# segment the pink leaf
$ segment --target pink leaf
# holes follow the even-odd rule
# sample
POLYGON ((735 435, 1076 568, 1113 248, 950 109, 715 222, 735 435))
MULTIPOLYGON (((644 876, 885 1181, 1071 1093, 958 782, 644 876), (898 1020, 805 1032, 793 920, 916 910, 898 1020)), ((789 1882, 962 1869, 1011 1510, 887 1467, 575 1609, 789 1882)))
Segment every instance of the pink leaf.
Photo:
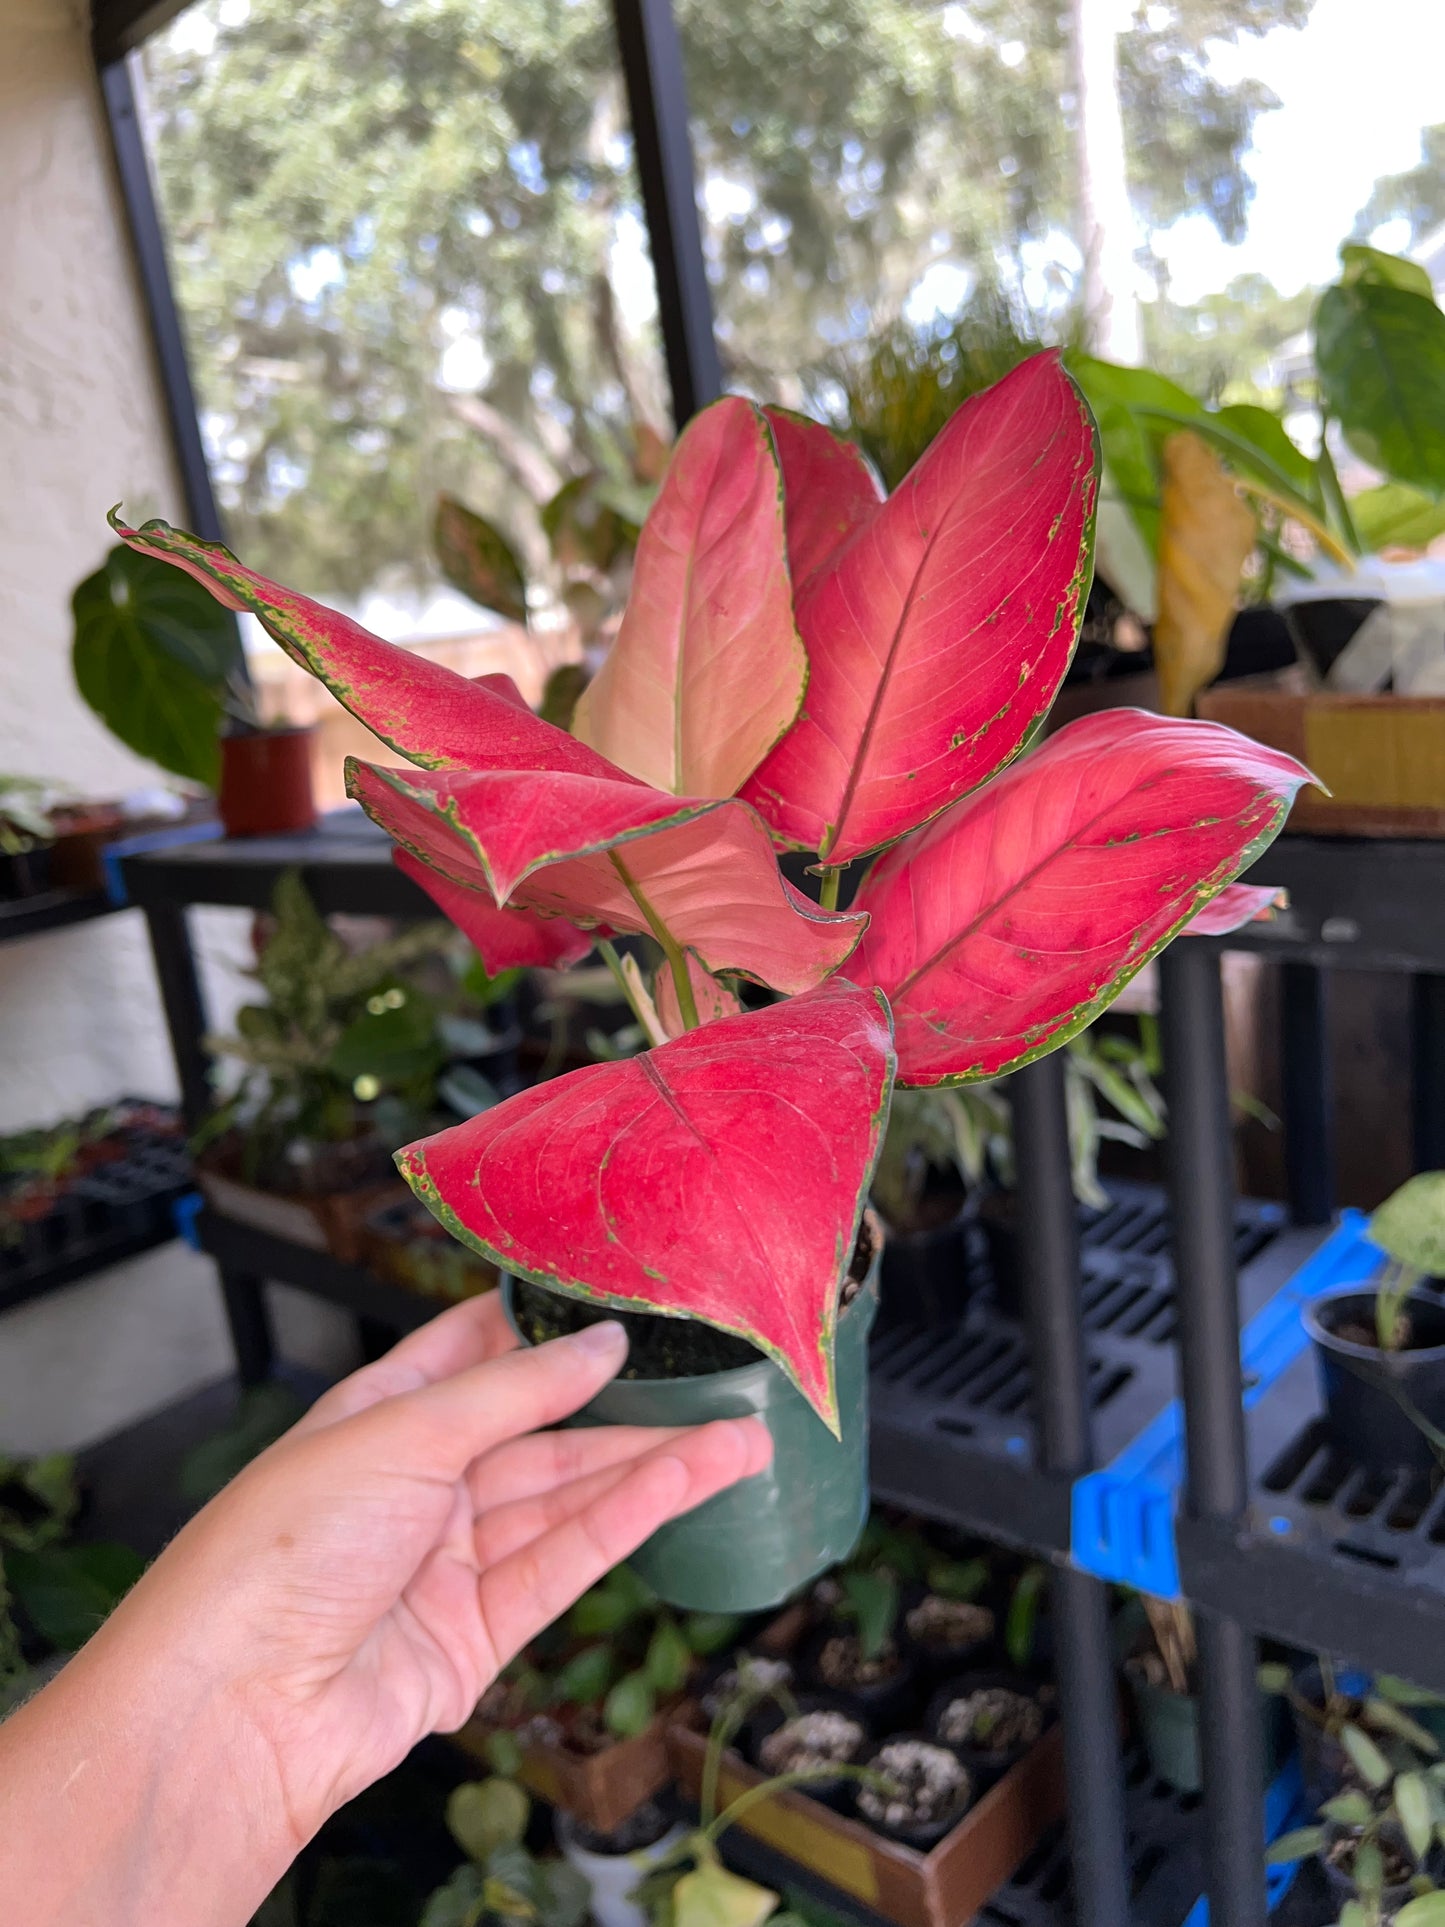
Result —
MULTIPOLYGON (((690 952, 686 956, 686 964, 700 1023, 704 1025, 741 1012, 742 1006, 736 995, 702 966, 690 952)), ((675 1038, 684 1034, 686 1029, 672 972, 665 964, 658 972, 654 981, 653 996, 658 1015, 669 1037, 675 1038)))
POLYGON ((676 799, 626 779, 528 771, 418 772, 352 762, 347 765, 348 792, 413 855, 465 888, 488 890, 493 900, 619 931, 653 933, 695 951, 709 969, 736 971, 789 993, 810 989, 844 961, 856 944, 864 919, 821 911, 781 877, 766 828, 750 808, 734 800, 676 799))
POLYGON ((511 675, 504 672, 488 672, 469 679, 476 684, 511 702, 513 706, 531 713, 531 708, 511 675))
POLYGON ((1275 887, 1232 884, 1224 889, 1189 921, 1182 934, 1212 936, 1229 934, 1254 921, 1269 921, 1277 907, 1285 907, 1288 893, 1275 887))
POLYGON ((755 405, 732 396, 695 416, 679 441, 638 543, 631 592, 616 641, 597 675, 578 701, 574 724, 578 736, 634 775, 665 792, 702 797, 733 795, 796 719, 807 679, 807 660, 794 620, 784 530, 781 476, 769 429, 755 405))
POLYGON ((1216 724, 1173 721, 1129 710, 1110 710, 1071 724, 973 798, 881 857, 855 899, 873 918, 849 974, 886 990, 894 1009, 901 1081, 929 1085, 996 1076, 1042 1055, 1085 1027, 1155 952, 1273 840, 1307 771, 1292 759, 1216 724))
POLYGON ((883 497, 883 490, 860 450, 819 423, 785 409, 770 406, 763 411, 772 430, 783 474, 788 558, 796 589, 858 529, 873 518, 883 497))
POLYGON ((800 719, 742 790, 785 840, 839 864, 893 841, 982 783, 1017 754, 1051 704, 1071 658, 1090 578, 1095 484, 1095 435, 1087 408, 1053 352, 1027 360, 995 387, 964 402, 898 490, 799 587, 796 616, 810 660, 810 683, 800 719))
POLYGON ((839 1430, 833 1356, 838 1294, 852 1254, 888 1106, 893 1064, 886 1005, 877 995, 838 980, 766 1011, 723 1019, 633 1059, 589 1067, 539 1086, 397 1155, 400 1169, 420 1198, 453 1233, 515 1273, 572 1296, 619 1307, 690 1316, 748 1339, 775 1359, 832 1430, 839 1430))
POLYGON ((469 678, 374 636, 347 617, 245 569, 227 549, 153 521, 134 531, 111 515, 113 528, 132 548, 172 563, 205 584, 226 607, 252 612, 290 657, 319 678, 346 708, 394 750, 426 768, 484 767, 558 769, 630 780, 568 734, 534 716, 515 690, 492 686, 509 678, 469 678))
POLYGON ((513 967, 564 967, 581 960, 592 949, 596 934, 579 930, 559 917, 543 917, 527 910, 499 908, 486 890, 464 887, 417 860, 408 850, 396 847, 392 855, 399 869, 417 883, 477 950, 489 976, 513 967))

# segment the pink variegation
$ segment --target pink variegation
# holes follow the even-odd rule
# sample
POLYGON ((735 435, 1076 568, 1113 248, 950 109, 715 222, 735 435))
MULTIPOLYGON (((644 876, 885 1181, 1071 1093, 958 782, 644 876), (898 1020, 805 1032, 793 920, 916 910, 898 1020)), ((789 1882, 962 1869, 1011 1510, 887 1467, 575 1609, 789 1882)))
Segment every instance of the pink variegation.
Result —
POLYGON ((1265 910, 1275 892, 1233 883, 1273 837, 1307 771, 1221 727, 1111 710, 1071 725, 1023 758, 1065 673, 1088 587, 1095 483, 1094 425, 1056 356, 1040 355, 964 406, 886 503, 863 458, 823 427, 787 412, 729 400, 689 428, 638 550, 638 579, 617 650, 582 711, 590 746, 532 716, 507 678, 466 681, 249 572, 226 551, 152 522, 124 539, 191 572, 233 607, 248 609, 412 768, 349 763, 349 790, 400 845, 397 862, 472 939, 489 967, 577 962, 597 940, 656 1045, 638 1057, 560 1076, 401 1154, 403 1172, 443 1222, 505 1266, 568 1295, 701 1320, 745 1336, 779 1363, 828 1426, 839 1425, 831 1356, 838 1295, 877 1155, 893 1082, 951 1084, 1012 1071, 1075 1035, 1175 933, 1222 935, 1265 910), (818 908, 781 876, 776 841, 815 851, 830 899, 842 866, 880 849, 848 914, 818 908), (637 964, 610 949, 611 936, 656 940, 663 961, 649 1001, 637 964), (736 977, 788 999, 743 1012, 736 977))

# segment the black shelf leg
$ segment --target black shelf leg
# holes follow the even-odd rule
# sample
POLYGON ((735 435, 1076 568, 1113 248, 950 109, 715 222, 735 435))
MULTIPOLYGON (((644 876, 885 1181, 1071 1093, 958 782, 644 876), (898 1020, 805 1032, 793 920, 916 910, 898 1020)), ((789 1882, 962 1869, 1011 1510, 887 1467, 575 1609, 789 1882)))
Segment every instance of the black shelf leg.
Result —
MULTIPOLYGON (((1162 1034, 1169 1113, 1168 1165, 1188 1458, 1187 1507, 1194 1517, 1233 1524, 1247 1503, 1247 1465, 1239 1354, 1239 1316, 1233 1241, 1234 1185, 1218 949, 1203 939, 1176 942, 1162 957, 1162 1034)), ((1263 1768, 1252 1633, 1236 1620, 1199 1613, 1201 1732, 1208 1883, 1211 1927, 1264 1927, 1267 1908, 1263 1859, 1263 1768)))
MULTIPOLYGON (((180 1083, 183 1113, 188 1131, 194 1132, 208 1113, 211 1101, 208 1058, 202 1042, 207 1029, 205 1006, 190 939, 186 908, 177 902, 160 902, 146 908, 145 915, 168 1033, 180 1083)), ((275 1354, 274 1334, 261 1280, 249 1274, 220 1266, 220 1284, 242 1384, 256 1384, 268 1376, 275 1354)))
POLYGON ((1326 972, 1313 964, 1289 962, 1280 967, 1283 1125, 1287 1192, 1293 1221, 1301 1227, 1327 1223, 1333 1212, 1336 1193, 1333 1116, 1333 1096, 1328 1043, 1326 972))
POLYGON ((1424 972, 1411 979, 1413 1165, 1416 1171, 1445 1169, 1445 975, 1424 972))
POLYGON ((273 1331, 262 1279, 226 1266, 218 1266, 224 1306, 236 1359, 237 1374, 243 1386, 258 1385, 269 1377, 275 1357, 273 1331))
MULTIPOLYGON (((1011 1081, 1020 1204, 1021 1250, 1035 1390, 1034 1415, 1042 1467, 1078 1477, 1092 1462, 1085 1346, 1082 1323, 1077 1219, 1071 1183, 1062 1056, 1056 1053, 1018 1073, 1011 1081)), ((1130 1917, 1117 1703, 1105 1586, 1085 1573, 1064 1569, 1054 1575, 1053 1588, 1075 1907, 1079 1927, 1124 1927, 1130 1917)))

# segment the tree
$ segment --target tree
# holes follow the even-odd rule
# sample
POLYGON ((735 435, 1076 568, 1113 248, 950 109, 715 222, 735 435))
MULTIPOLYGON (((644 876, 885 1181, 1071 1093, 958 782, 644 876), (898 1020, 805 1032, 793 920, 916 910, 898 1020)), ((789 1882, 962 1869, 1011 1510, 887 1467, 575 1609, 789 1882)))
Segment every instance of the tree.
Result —
POLYGON ((1253 273, 1234 277, 1224 289, 1187 308, 1171 301, 1166 287, 1158 300, 1142 305, 1146 361, 1209 405, 1249 401, 1276 406, 1282 397, 1261 384, 1262 375, 1285 342, 1306 330, 1319 290, 1309 286, 1291 295, 1281 295, 1264 275, 1253 273))
MULTIPOLYGON (((426 575, 432 505, 444 487, 503 523, 534 566, 542 538, 535 509, 555 484, 589 466, 625 477, 633 422, 667 428, 623 94, 606 0, 202 0, 147 48, 149 123, 172 256, 223 507, 236 545, 267 572, 323 595, 356 594, 391 572, 426 575)), ((1066 0, 678 0, 721 339, 735 384, 798 399, 808 366, 894 322, 931 263, 951 266, 955 294, 971 279, 1015 290, 1076 225, 1066 0)), ((1304 18, 1309 0, 1159 0, 1120 39, 1120 78, 1134 204, 1157 226, 1202 203, 1225 234, 1235 233, 1249 194, 1241 162, 1254 116, 1270 104, 1257 88, 1221 90, 1206 71, 1201 35, 1251 33, 1304 18)))
POLYGON ((1388 222, 1402 218, 1408 221, 1412 244, 1445 223, 1445 122, 1421 130, 1421 161, 1413 168, 1377 181, 1369 200, 1355 221, 1355 235, 1365 240, 1388 222))

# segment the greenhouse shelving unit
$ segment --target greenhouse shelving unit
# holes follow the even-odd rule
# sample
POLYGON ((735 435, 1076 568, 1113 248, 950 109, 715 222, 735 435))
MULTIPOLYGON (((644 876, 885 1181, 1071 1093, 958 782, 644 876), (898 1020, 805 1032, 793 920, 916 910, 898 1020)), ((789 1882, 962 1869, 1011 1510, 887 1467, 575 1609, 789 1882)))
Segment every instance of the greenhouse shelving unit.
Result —
MULTIPOLYGON (((1182 1927, 1180 1880, 1155 1878, 1153 1842, 1202 1855, 1181 1883, 1205 1886, 1215 1927, 1259 1927, 1265 1918, 1264 1789, 1255 1704, 1255 1634, 1337 1652, 1445 1689, 1445 1501, 1374 1490, 1327 1460, 1297 1307, 1358 1244, 1358 1225, 1331 1226, 1323 976, 1331 964, 1409 972, 1416 980, 1418 1146, 1428 1155, 1438 1125, 1436 1065, 1445 1046, 1445 846, 1294 838, 1274 846, 1262 879, 1290 888, 1289 911, 1228 941, 1282 961, 1292 1211, 1233 1198, 1218 941, 1189 939, 1161 959, 1162 1017, 1170 1109, 1168 1192, 1118 1186, 1110 1213, 1079 1213, 1071 1193, 1061 1065, 1049 1057, 1014 1078, 1028 1339, 993 1311, 985 1276, 957 1336, 925 1341, 895 1325, 879 1334, 872 1373, 874 1490, 930 1516, 1017 1545, 1052 1562, 1061 1708, 1070 1795, 1071 1900, 1053 1899, 1058 1873, 1002 1894, 980 1921, 1182 1927), (1187 1598, 1199 1611, 1206 1800, 1170 1818, 1121 1760, 1107 1581, 1116 1577, 1187 1598)), ((187 925, 188 905, 266 906, 281 872, 295 866, 324 914, 426 915, 429 901, 391 865, 387 842, 362 819, 342 812, 305 837, 152 850, 123 860, 126 891, 146 913, 187 1109, 198 1118, 209 1098, 204 1014, 187 925)), ((262 1285, 276 1279, 332 1300, 376 1328, 408 1329, 431 1307, 351 1266, 193 1207, 190 1234, 217 1262, 243 1380, 263 1377, 274 1359, 262 1285)))

